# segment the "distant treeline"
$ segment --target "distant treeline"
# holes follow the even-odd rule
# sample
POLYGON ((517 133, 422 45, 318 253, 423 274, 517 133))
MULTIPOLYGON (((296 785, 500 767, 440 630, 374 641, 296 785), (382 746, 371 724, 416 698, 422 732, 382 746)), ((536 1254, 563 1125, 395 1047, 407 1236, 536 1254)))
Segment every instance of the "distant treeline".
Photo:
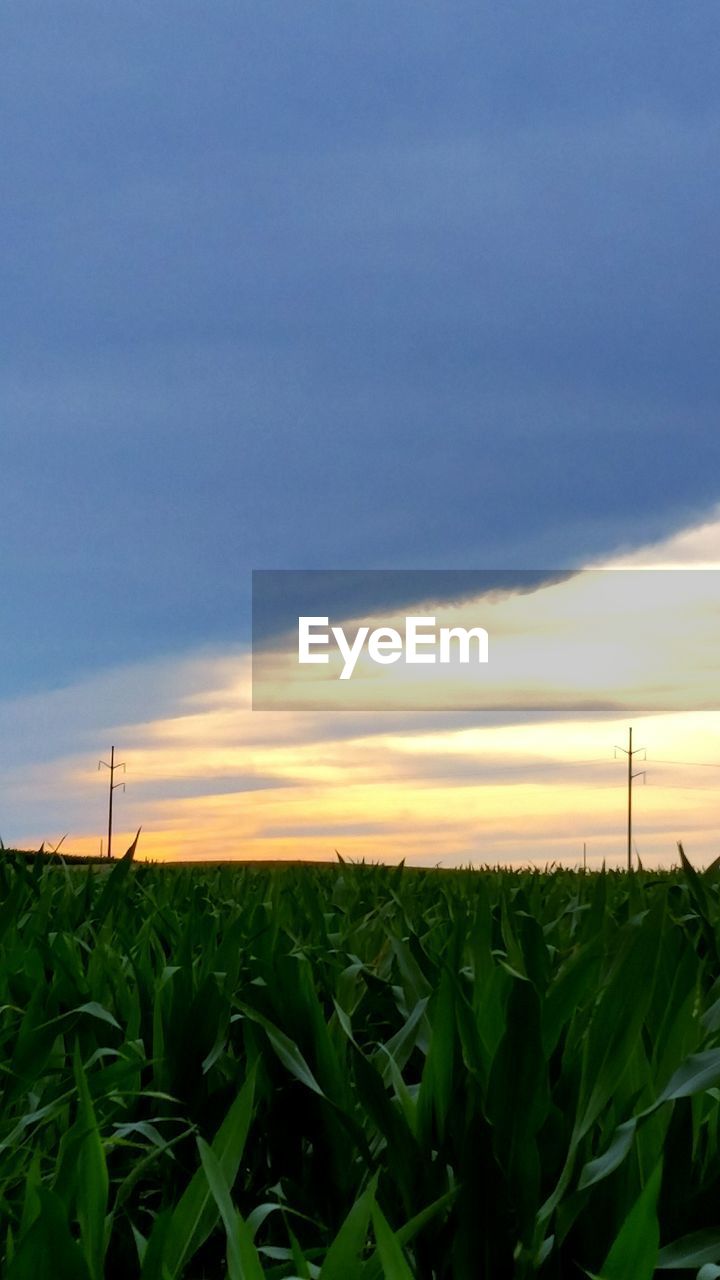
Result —
POLYGON ((91 864, 96 863, 101 864, 109 862, 107 858, 96 855, 76 855, 47 851, 43 849, 34 851, 3 848, 0 852, 0 858, 7 860, 18 860, 28 862, 38 861, 59 864, 63 861, 74 864, 91 864))

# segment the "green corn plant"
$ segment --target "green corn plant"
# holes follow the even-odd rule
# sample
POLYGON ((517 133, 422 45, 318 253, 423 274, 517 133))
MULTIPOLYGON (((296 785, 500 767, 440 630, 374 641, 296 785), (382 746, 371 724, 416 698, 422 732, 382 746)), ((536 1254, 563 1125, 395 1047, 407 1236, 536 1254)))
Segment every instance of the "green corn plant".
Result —
POLYGON ((637 1280, 666 1272, 708 1280, 720 1274, 720 955, 720 877, 717 863, 699 873, 682 850, 679 869, 578 875, 559 868, 444 872, 339 863, 330 866, 161 868, 121 860, 110 868, 3 854, 0 864, 0 1273, 1 1280, 127 1280, 384 1280, 563 1280, 576 1276, 637 1280))

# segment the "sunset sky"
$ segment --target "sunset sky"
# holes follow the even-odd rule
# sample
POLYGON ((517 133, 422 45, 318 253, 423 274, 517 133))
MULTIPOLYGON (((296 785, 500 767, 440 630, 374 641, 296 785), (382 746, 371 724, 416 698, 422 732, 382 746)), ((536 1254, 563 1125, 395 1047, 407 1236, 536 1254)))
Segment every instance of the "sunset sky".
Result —
MULTIPOLYGON (((588 714, 250 710, 250 582, 252 569, 551 569, 655 564, 720 566, 719 322, 717 5, 670 3, 644 13, 612 1, 604 6, 374 3, 155 0, 150 6, 42 0, 0 13, 2 343, 0 347, 0 836, 9 847, 64 841, 69 852, 97 852, 105 830, 107 777, 96 768, 113 743, 127 766, 127 792, 116 794, 117 852, 142 823, 140 853, 157 858, 350 856, 429 863, 580 860, 584 839, 593 862, 624 858, 624 768, 612 755, 631 723, 648 756, 646 785, 636 783, 636 847, 648 865, 673 858, 678 837, 699 863, 719 854, 720 720, 714 708, 636 713, 656 679, 650 643, 630 636, 637 702, 588 714)), ((715 614, 699 600, 675 626, 679 656, 715 655, 715 614)), ((517 615, 528 639, 538 613, 517 615)))

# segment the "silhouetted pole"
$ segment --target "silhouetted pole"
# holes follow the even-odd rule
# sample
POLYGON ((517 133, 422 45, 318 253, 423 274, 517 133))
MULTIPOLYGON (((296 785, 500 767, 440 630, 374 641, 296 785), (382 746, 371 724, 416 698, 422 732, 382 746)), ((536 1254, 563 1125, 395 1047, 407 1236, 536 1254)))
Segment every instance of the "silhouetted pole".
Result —
POLYGON ((111 858, 112 822, 113 798, 114 788, 113 781, 115 765, 114 762, 114 744, 111 748, 110 778, 109 797, 108 837, 108 859, 111 858))
POLYGON ((646 771, 633 772, 633 756, 641 752, 645 753, 645 748, 632 748, 632 726, 629 730, 628 748, 616 747, 615 750, 624 752, 628 759, 628 777, 627 786, 628 790, 627 809, 627 870, 632 872, 632 784, 635 777, 644 776, 646 771))
POLYGON ((628 870, 632 870, 632 851, 631 847, 632 831, 632 758, 633 754, 632 747, 632 727, 629 727, 628 765, 628 818, 627 841, 627 854, 628 870))
POLYGON ((98 764, 98 770, 103 766, 108 768, 110 774, 109 797, 108 820, 108 845, 107 858, 111 858, 113 807, 113 798, 114 790, 120 786, 125 790, 125 783, 115 783, 114 778, 114 774, 116 770, 122 768, 124 773, 126 767, 124 763, 115 763, 114 754, 114 744, 111 748, 111 760, 109 764, 101 759, 98 764))

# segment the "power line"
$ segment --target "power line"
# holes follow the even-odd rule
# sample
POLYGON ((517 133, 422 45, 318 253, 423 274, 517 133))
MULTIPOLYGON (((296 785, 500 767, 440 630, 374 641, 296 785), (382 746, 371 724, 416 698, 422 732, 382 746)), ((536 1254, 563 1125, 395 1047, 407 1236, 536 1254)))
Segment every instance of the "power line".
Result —
POLYGON ((716 784, 688 781, 667 781, 663 779, 659 781, 652 776, 647 776, 645 782, 650 790, 663 793, 672 790, 694 791, 696 790, 709 792, 718 795, 718 788, 716 784))
POLYGON ((703 767, 720 768, 720 763, 716 762, 709 762, 689 761, 662 759, 658 759, 652 758, 652 764, 664 764, 681 765, 693 767, 703 767))

